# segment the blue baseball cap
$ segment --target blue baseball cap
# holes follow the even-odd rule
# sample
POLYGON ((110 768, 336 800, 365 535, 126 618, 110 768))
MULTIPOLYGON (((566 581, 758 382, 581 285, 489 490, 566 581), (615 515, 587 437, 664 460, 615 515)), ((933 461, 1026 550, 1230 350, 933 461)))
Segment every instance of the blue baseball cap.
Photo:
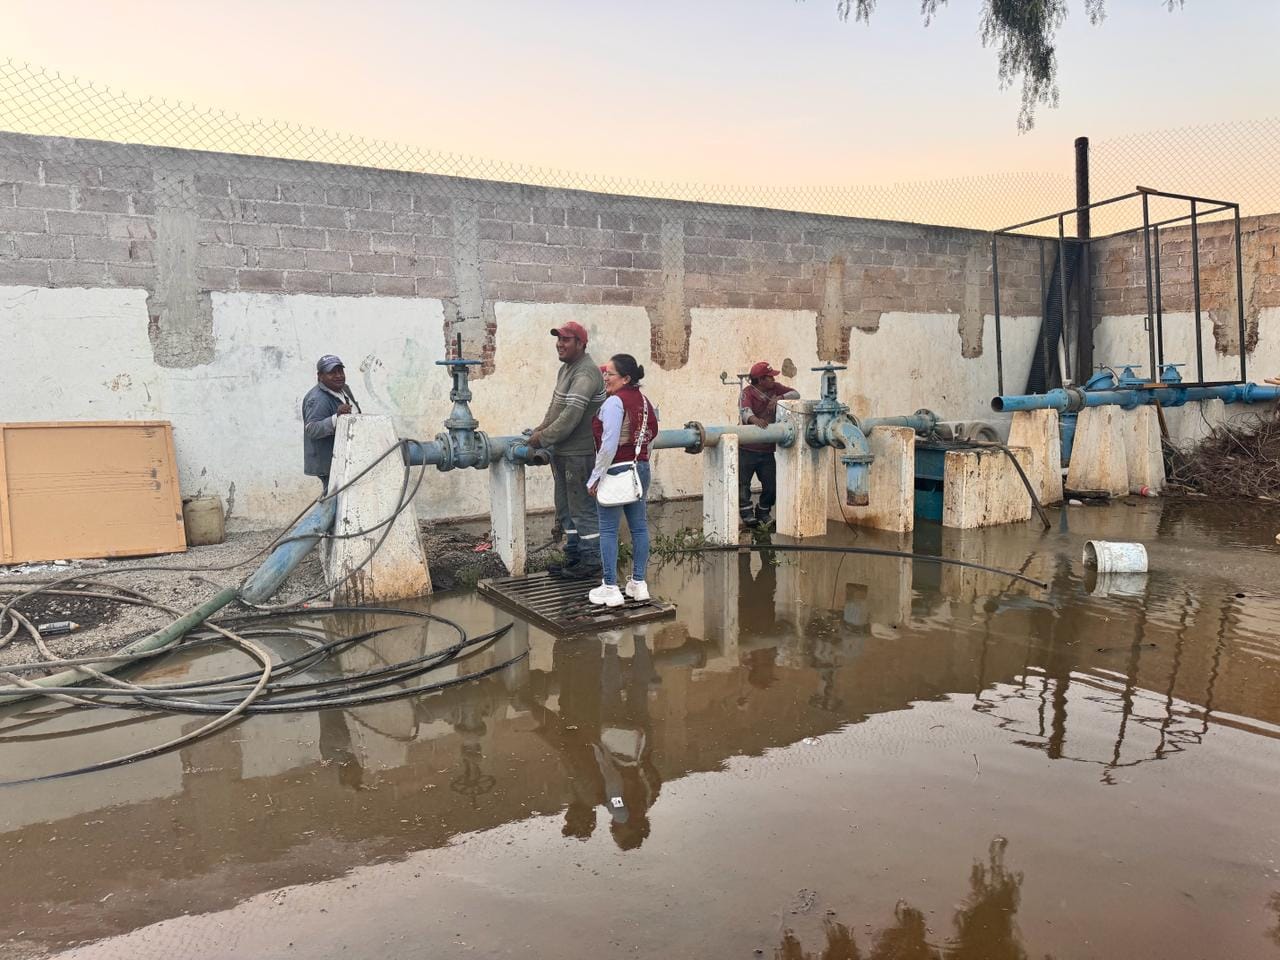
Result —
POLYGON ((337 355, 323 355, 317 362, 316 368, 318 373, 323 373, 328 372, 338 367, 344 367, 343 361, 337 355))

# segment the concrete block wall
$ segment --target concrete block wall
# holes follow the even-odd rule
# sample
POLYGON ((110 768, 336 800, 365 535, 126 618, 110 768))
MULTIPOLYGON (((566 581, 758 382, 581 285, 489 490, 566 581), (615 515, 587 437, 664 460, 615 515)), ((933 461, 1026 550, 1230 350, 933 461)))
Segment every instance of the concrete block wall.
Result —
MULTIPOLYGON (((467 355, 483 357, 482 381, 493 378, 478 412, 491 433, 514 431, 540 417, 555 369, 546 327, 574 318, 594 330, 593 354, 630 351, 649 367, 666 422, 733 419, 733 395, 717 379, 766 356, 808 396, 816 393, 817 379, 807 368, 827 360, 850 364, 841 391, 859 416, 906 413, 925 405, 955 419, 982 416, 996 387, 990 313, 989 234, 948 228, 630 197, 291 161, 0 133, 0 348, 50 365, 0 385, 0 400, 12 420, 160 415, 176 422, 183 490, 213 492, 238 501, 231 520, 264 526, 286 518, 309 487, 298 474, 296 401, 314 378, 313 355, 336 350, 360 371, 352 379, 407 436, 432 436, 447 413, 447 381, 434 365, 461 333, 467 355)), ((1001 240, 1001 284, 1008 378, 1029 349, 1038 313, 1039 257, 1034 241, 1001 240)), ((429 517, 485 512, 484 499, 454 477, 444 477, 421 509, 429 517)), ((702 486, 699 464, 671 457, 655 481, 666 495, 697 494, 702 486)), ((530 475, 530 507, 541 507, 550 487, 530 475)))

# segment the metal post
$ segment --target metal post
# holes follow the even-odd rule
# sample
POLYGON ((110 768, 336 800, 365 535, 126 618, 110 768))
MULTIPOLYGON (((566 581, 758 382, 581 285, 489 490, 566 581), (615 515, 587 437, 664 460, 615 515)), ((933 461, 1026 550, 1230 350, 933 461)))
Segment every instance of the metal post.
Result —
MULTIPOLYGON (((1049 347, 1046 328, 1042 319, 1041 337, 1042 389, 1048 390, 1051 384, 1049 347)), ((1045 246, 1043 238, 1038 241, 1039 253, 1040 291, 1040 300, 1042 315, 1047 301, 1047 293, 1045 269, 1045 246)))
POLYGON ((1244 383, 1247 379, 1246 323, 1243 298, 1242 255, 1240 216, 1239 204, 1233 206, 1236 262, 1236 294, 1238 310, 1238 320, 1240 363, 1240 381, 1244 383))
POLYGON ((1205 382, 1202 334, 1202 324, 1199 255, 1198 223, 1197 202, 1193 199, 1190 203, 1191 217, 1191 261, 1195 327, 1195 344, 1197 368, 1197 382, 1205 382))
MULTIPOLYGON (((1065 357, 1067 340, 1066 334, 1069 310, 1068 305, 1067 269, 1065 246, 1064 217, 1060 214, 1058 218, 1058 254, 1060 285, 1060 303, 1061 313, 1060 334, 1061 348, 1065 357)), ((1069 357, 1060 372, 1064 385, 1071 381, 1069 357)))
POLYGON ((993 307, 996 341, 997 379, 1001 392, 1003 392, 1003 375, 1002 338, 999 295, 999 281, 997 243, 998 235, 993 233, 991 244, 993 295, 993 307))
POLYGON ((1154 318, 1151 241, 1150 232, 1149 195, 1142 193, 1144 257, 1146 277, 1147 313, 1146 319, 1149 338, 1149 383, 1158 383, 1158 375, 1154 318))
POLYGON ((1080 137, 1075 140, 1077 226, 1077 236, 1081 242, 1081 257, 1079 289, 1079 322, 1077 340, 1077 370, 1078 382, 1086 382, 1092 373, 1093 357, 1092 287, 1090 269, 1091 242, 1091 226, 1089 168, 1089 141, 1087 137, 1080 137))
POLYGON ((1158 225, 1152 228, 1154 252, 1155 310, 1158 357, 1159 366, 1152 379, 1160 379, 1164 364, 1163 339, 1163 325, 1160 234, 1158 225))

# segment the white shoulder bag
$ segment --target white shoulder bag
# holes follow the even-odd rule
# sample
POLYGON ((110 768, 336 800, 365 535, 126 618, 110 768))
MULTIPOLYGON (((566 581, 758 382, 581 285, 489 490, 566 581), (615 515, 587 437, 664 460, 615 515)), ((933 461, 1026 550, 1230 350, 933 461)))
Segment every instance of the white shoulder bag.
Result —
POLYGON ((599 481, 596 492, 596 498, 599 505, 608 507, 624 505, 639 501, 643 495, 643 489, 636 465, 647 430, 647 418, 649 403, 642 395, 643 409, 642 421, 637 436, 633 460, 629 462, 611 464, 599 481), (620 465, 628 468, 615 473, 609 472, 620 465))

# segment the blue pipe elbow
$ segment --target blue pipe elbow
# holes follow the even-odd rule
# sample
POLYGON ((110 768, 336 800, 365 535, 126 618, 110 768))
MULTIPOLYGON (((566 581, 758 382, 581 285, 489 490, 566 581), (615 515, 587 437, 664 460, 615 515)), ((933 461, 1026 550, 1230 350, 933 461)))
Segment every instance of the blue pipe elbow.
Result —
POLYGON ((842 448, 840 459, 846 468, 846 504, 850 506, 867 506, 869 502, 869 469, 873 459, 866 436, 854 422, 847 418, 842 418, 834 424, 833 437, 842 448))

